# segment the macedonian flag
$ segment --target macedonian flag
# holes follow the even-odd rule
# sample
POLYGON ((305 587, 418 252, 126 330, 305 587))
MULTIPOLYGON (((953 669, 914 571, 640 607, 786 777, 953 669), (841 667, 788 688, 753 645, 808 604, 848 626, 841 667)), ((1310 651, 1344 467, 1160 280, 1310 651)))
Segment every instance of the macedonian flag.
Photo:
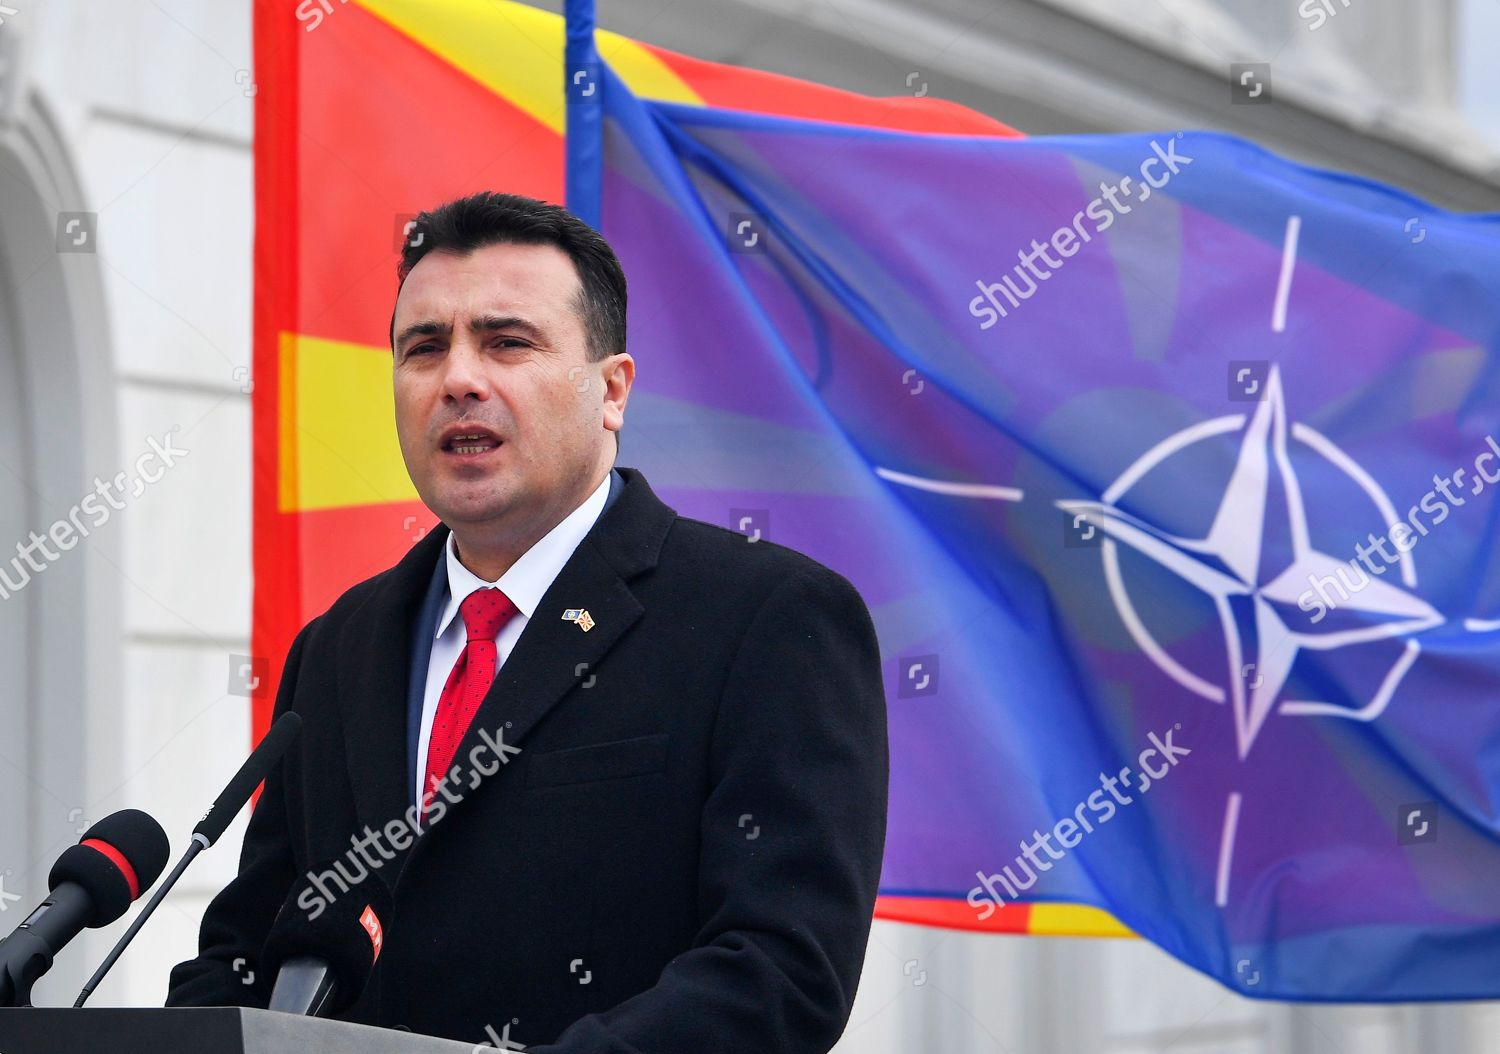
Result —
MULTIPOLYGON (((254 491, 254 582, 253 651, 267 666, 253 710, 256 740, 267 727, 284 657, 297 631, 352 585, 393 565, 435 522, 412 488, 398 448, 393 414, 388 326, 397 290, 396 265, 415 214, 444 201, 485 189, 565 201, 566 77, 563 17, 505 0, 256 0, 255 273, 253 431, 254 491)), ((707 62, 601 30, 596 38, 599 59, 641 99, 893 131, 1010 138, 1018 133, 989 117, 931 96, 919 85, 907 97, 873 98, 779 75, 707 62)), ((1121 933, 1121 927, 1097 908, 1050 902, 1008 904, 978 920, 968 904, 898 891, 880 899, 878 916, 943 926, 1017 933, 1121 933)))

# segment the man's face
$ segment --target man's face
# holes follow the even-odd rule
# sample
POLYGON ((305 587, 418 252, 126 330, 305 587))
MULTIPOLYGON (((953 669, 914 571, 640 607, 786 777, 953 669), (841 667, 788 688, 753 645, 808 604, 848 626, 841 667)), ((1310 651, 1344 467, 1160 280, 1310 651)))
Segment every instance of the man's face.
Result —
POLYGON ((401 288, 395 309, 394 388, 398 435, 407 469, 423 502, 449 525, 524 530, 537 523, 555 523, 580 501, 614 459, 614 431, 620 428, 633 365, 623 353, 595 363, 588 360, 585 326, 579 310, 580 281, 569 255, 552 245, 493 244, 463 255, 432 251, 414 266, 401 288))

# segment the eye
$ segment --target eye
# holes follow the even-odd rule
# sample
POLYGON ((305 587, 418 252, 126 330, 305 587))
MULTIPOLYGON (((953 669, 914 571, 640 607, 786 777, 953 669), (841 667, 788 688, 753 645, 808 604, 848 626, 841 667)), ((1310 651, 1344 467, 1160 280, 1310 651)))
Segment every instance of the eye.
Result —
POLYGON ((498 342, 501 346, 510 347, 528 347, 530 343, 520 338, 507 337, 505 338, 500 338, 498 342))
POLYGON ((434 349, 434 345, 427 343, 409 349, 406 354, 408 358, 434 349))

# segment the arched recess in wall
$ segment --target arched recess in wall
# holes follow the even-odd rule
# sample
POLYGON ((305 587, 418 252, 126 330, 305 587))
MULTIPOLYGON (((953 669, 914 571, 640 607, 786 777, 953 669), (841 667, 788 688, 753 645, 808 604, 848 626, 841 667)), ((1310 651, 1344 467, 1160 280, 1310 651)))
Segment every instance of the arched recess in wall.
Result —
MULTIPOLYGON (((100 818, 98 805, 121 783, 121 609, 122 523, 107 523, 68 550, 49 542, 55 561, 32 549, 33 566, 16 553, 36 533, 44 536, 93 490, 95 477, 111 478, 119 468, 116 398, 100 263, 92 252, 59 252, 59 213, 87 209, 62 136, 42 101, 33 95, 7 98, 0 82, 0 567, 8 576, 0 603, 0 871, 7 891, 21 894, 23 911, 42 898, 51 861, 77 836, 82 820, 100 818)), ((59 968, 54 983, 65 983, 76 970, 59 968)))

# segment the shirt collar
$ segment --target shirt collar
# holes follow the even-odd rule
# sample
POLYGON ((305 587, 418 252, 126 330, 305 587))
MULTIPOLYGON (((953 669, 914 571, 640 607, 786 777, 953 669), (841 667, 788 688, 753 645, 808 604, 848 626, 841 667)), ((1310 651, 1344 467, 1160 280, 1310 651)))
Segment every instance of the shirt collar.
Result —
POLYGON ((448 598, 437 622, 434 638, 441 638, 458 614, 461 602, 477 589, 496 587, 501 589, 525 618, 530 619, 544 594, 600 515, 606 502, 613 473, 612 468, 599 485, 583 503, 534 544, 496 582, 486 582, 462 564, 457 555, 455 536, 450 532, 445 545, 445 555, 448 585, 448 598))

